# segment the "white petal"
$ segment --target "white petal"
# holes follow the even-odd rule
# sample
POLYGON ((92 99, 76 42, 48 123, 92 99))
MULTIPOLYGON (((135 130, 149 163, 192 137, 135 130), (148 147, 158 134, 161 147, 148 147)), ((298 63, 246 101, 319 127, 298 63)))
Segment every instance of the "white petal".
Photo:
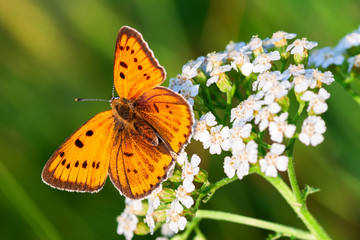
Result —
POLYGON ((285 148, 285 145, 276 143, 273 143, 271 147, 270 152, 276 154, 276 155, 280 155, 284 152, 285 148))
POLYGON ((276 165, 277 169, 280 171, 286 171, 288 168, 288 157, 284 156, 280 156, 277 158, 276 165))
POLYGON ((178 226, 180 230, 184 230, 187 223, 187 221, 185 217, 181 216, 178 221, 178 226))
POLYGON ((269 165, 266 169, 265 174, 266 176, 271 177, 276 177, 277 175, 277 170, 275 166, 271 165, 269 165))
POLYGON ((291 124, 289 124, 286 128, 285 133, 284 133, 287 138, 291 138, 296 130, 296 126, 291 124))
POLYGON ((321 143, 322 141, 323 143, 324 137, 320 134, 314 134, 310 139, 311 145, 314 146, 315 146, 321 143))
POLYGON ((310 137, 307 135, 303 133, 300 133, 299 136, 299 140, 307 146, 310 144, 310 137))

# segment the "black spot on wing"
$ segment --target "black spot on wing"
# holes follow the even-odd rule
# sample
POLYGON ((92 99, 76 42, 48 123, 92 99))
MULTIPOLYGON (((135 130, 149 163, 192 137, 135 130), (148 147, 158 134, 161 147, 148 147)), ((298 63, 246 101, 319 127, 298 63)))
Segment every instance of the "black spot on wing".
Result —
POLYGON ((121 66, 127 69, 128 67, 128 66, 125 62, 121 61, 120 63, 120 67, 121 66))
POLYGON ((91 130, 89 130, 86 132, 86 136, 92 136, 93 135, 93 131, 91 130))
POLYGON ((75 142, 75 144, 78 148, 82 148, 84 145, 78 138, 75 142))

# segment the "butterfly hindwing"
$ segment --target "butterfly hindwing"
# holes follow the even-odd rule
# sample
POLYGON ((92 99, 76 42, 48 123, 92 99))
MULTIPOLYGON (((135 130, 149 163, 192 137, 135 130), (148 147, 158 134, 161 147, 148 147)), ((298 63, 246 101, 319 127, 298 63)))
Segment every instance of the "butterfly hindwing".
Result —
POLYGON ((134 29, 125 26, 120 29, 117 39, 115 48, 114 69, 114 82, 115 88, 120 98, 135 99, 148 90, 162 83, 165 78, 165 71, 163 67, 159 65, 159 64, 153 53, 144 40, 141 34, 134 29))
POLYGON ((109 150, 113 143, 112 137, 113 135, 114 123, 113 112, 110 110, 98 114, 87 122, 65 141, 51 157, 45 166, 42 173, 42 178, 44 182, 56 188, 69 191, 88 192, 92 192, 100 190, 104 184, 108 174, 110 154, 109 150))
POLYGON ((194 122, 190 105, 187 102, 182 96, 167 88, 163 87, 156 87, 150 90, 149 90, 139 97, 137 104, 137 111, 157 132, 164 141, 167 142, 173 152, 178 153, 187 142, 192 133, 192 126, 194 122))
POLYGON ((148 195, 167 177, 167 173, 173 162, 170 152, 166 147, 164 143, 160 143, 157 147, 144 142, 138 134, 129 129, 125 129, 120 133, 119 141, 113 149, 110 162, 109 174, 112 182, 120 191, 125 196, 132 199, 137 199, 142 198, 148 195))

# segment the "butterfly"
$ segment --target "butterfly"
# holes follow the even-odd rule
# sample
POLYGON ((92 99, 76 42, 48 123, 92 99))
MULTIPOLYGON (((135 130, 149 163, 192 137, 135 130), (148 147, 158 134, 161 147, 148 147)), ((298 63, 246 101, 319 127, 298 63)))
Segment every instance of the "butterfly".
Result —
POLYGON ((108 175, 114 185, 122 195, 132 199, 140 199, 146 197, 166 179, 178 153, 182 150, 187 143, 191 135, 194 121, 191 107, 181 95, 167 88, 159 86, 164 80, 166 74, 164 68, 159 64, 152 51, 139 32, 131 27, 125 26, 120 29, 116 41, 114 63, 114 86, 119 97, 110 98, 111 109, 98 114, 89 120, 76 131, 55 151, 46 164, 42 172, 42 180, 52 187, 64 190, 80 192, 97 192, 103 187, 108 175))

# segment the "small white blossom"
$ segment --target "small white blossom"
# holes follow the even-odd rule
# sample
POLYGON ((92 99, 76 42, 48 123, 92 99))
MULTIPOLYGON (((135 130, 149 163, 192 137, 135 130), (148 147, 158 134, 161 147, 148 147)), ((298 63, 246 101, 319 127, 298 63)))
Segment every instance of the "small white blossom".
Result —
POLYGON ((280 71, 276 71, 272 72, 267 71, 258 75, 257 79, 252 85, 252 87, 253 91, 260 90, 268 91, 271 87, 277 84, 278 84, 279 81, 284 80, 286 75, 282 75, 280 71))
POLYGON ((252 125, 248 123, 248 124, 237 122, 239 123, 233 124, 233 126, 230 130, 230 136, 229 140, 230 140, 231 149, 233 150, 237 148, 243 148, 244 142, 243 144, 243 139, 250 137, 250 134, 252 129, 252 125))
POLYGON ((280 47, 288 45, 287 44, 287 39, 292 39, 296 37, 296 34, 292 33, 288 33, 283 31, 278 31, 273 34, 271 40, 270 38, 270 42, 274 44, 276 47, 280 47))
POLYGON ((195 190, 195 186, 192 184, 190 185, 194 187, 188 188, 190 187, 185 187, 182 185, 181 185, 175 190, 176 194, 175 195, 178 200, 187 208, 189 208, 194 204, 194 200, 193 199, 189 194, 195 190))
POLYGON ((297 93, 305 92, 309 87, 315 84, 316 84, 316 80, 311 77, 311 75, 296 75, 298 76, 294 76, 294 80, 293 81, 295 86, 294 87, 294 91, 297 93))
POLYGON ((337 51, 337 50, 330 47, 325 47, 314 52, 310 55, 308 64, 310 65, 314 64, 317 67, 321 66, 323 68, 327 68, 331 65, 341 65, 345 59, 341 52, 337 51))
POLYGON ((296 39, 293 43, 289 45, 286 49, 287 52, 291 50, 290 54, 301 54, 306 50, 304 49, 310 50, 318 45, 316 42, 309 41, 305 38, 301 38, 303 39, 296 39))
POLYGON ((240 69, 244 76, 248 76, 252 73, 253 69, 253 65, 250 61, 249 56, 246 55, 239 52, 235 52, 232 57, 231 60, 232 60, 230 64, 233 69, 237 71, 240 69))
POLYGON ((143 208, 142 201, 140 200, 135 200, 127 198, 125 198, 125 202, 126 206, 125 211, 127 211, 131 214, 137 215, 142 212, 143 208))
POLYGON ((117 227, 117 233, 120 235, 124 235, 127 240, 128 240, 132 239, 135 230, 137 226, 138 220, 136 216, 126 211, 124 211, 121 215, 117 217, 118 226, 117 227))
POLYGON ((360 45, 360 31, 358 30, 357 30, 353 32, 348 34, 343 38, 341 39, 336 47, 336 49, 340 51, 344 51, 352 47, 356 47, 360 45))
POLYGON ((286 75, 290 75, 295 76, 302 75, 306 73, 306 71, 303 64, 300 64, 296 65, 290 64, 290 66, 285 70, 283 74, 286 75))
POLYGON ((264 159, 259 160, 260 167, 262 172, 264 172, 266 176, 271 177, 276 177, 277 175, 277 171, 286 171, 288 167, 288 157, 286 156, 280 156, 284 151, 285 150, 285 146, 281 144, 275 143, 273 143, 270 150, 266 155, 264 159))
POLYGON ((197 96, 199 91, 199 84, 195 85, 189 80, 186 81, 186 82, 181 85, 179 91, 182 96, 186 99, 191 106, 195 105, 194 104, 194 100, 193 98, 197 96))
POLYGON ((243 48, 246 44, 243 42, 236 43, 232 41, 231 40, 227 46, 226 45, 226 50, 228 53, 236 51, 234 52, 241 52, 243 48))
POLYGON ((299 135, 299 140, 303 143, 308 146, 310 143, 313 147, 321 143, 324 139, 325 138, 321 135, 324 134, 326 130, 325 123, 319 116, 308 116, 304 121, 302 127, 301 132, 299 135))
POLYGON ((269 130, 270 136, 273 141, 281 143, 283 140, 283 136, 286 136, 287 138, 291 138, 296 130, 296 126, 291 124, 288 124, 287 120, 288 116, 288 112, 284 112, 279 116, 278 117, 274 117, 274 121, 270 122, 269 126, 269 130))
POLYGON ((213 69, 210 73, 210 77, 207 81, 206 85, 209 86, 213 83, 217 83, 222 74, 224 74, 226 72, 231 70, 231 66, 229 65, 224 65, 222 66, 217 66, 213 67, 213 69))
POLYGON ((253 51, 257 49, 262 48, 262 44, 263 44, 262 40, 257 36, 253 36, 249 43, 250 49, 253 51))
POLYGON ((307 109, 308 112, 312 111, 316 114, 321 114, 327 111, 328 107, 325 101, 330 97, 330 94, 323 88, 321 88, 317 94, 311 91, 307 91, 302 95, 301 99, 309 102, 309 105, 307 109))
POLYGON ((214 67, 218 67, 223 64, 223 60, 227 55, 227 53, 221 53, 213 52, 208 54, 206 60, 206 72, 212 72, 214 67))
POLYGON ((210 132, 209 134, 208 127, 216 126, 215 125, 217 124, 215 116, 210 112, 209 112, 204 115, 201 116, 200 120, 197 121, 196 124, 194 132, 193 139, 198 140, 202 142, 209 138, 210 136, 210 132))
POLYGON ((230 118, 231 122, 234 122, 234 124, 251 121, 254 117, 254 111, 257 111, 261 109, 262 103, 263 102, 259 100, 264 96, 262 92, 255 94, 254 96, 254 94, 250 96, 244 101, 240 103, 237 107, 232 109, 230 118))
POLYGON ((210 129, 210 135, 208 139, 203 142, 204 148, 206 149, 210 148, 209 150, 211 154, 220 154, 222 149, 226 151, 228 151, 230 147, 229 136, 230 138, 230 131, 228 127, 226 126, 223 128, 222 124, 217 126, 210 129))
POLYGON ((152 236, 153 235, 155 227, 155 223, 152 213, 153 215, 154 210, 150 205, 147 212, 147 213, 145 217, 144 221, 148 226, 150 228, 150 232, 152 236))
POLYGON ((327 71, 323 73, 317 69, 309 69, 308 68, 307 73, 311 74, 312 78, 316 80, 316 84, 315 84, 309 87, 313 88, 316 86, 321 86, 322 83, 329 85, 333 82, 335 81, 333 74, 329 71, 327 71))
POLYGON ((287 95, 292 86, 292 85, 288 80, 284 80, 276 83, 268 89, 265 93, 264 101, 263 102, 268 105, 272 103, 278 99, 287 95))
POLYGON ((179 203, 179 201, 175 199, 171 204, 171 205, 170 209, 166 210, 166 222, 169 223, 169 226, 172 231, 176 233, 178 233, 179 230, 184 230, 187 223, 187 221, 185 217, 180 215, 181 214, 183 210, 183 206, 179 203))
POLYGON ((160 205, 160 200, 159 196, 162 191, 162 186, 161 184, 155 189, 154 189, 148 197, 148 200, 149 208, 152 207, 153 209, 157 209, 160 205))
POLYGON ((279 60, 280 58, 280 54, 278 51, 274 51, 269 53, 264 53, 256 57, 254 61, 253 62, 254 66, 253 68, 253 72, 257 73, 261 73, 266 71, 270 69, 272 65, 271 64, 272 61, 279 60))
POLYGON ((187 152, 183 151, 179 153, 176 160, 177 160, 178 164, 183 165, 188 158, 187 157, 187 152))
POLYGON ((357 55, 349 58, 347 59, 349 60, 347 60, 349 64, 348 71, 348 72, 352 72, 351 71, 353 68, 354 67, 358 69, 360 68, 360 54, 357 55))
POLYGON ((251 163, 253 164, 257 162, 258 155, 257 144, 252 140, 245 145, 247 146, 242 149, 235 149, 235 150, 233 154, 240 160, 240 163, 237 169, 237 175, 239 179, 241 179, 245 176, 249 174, 250 164, 251 163))
POLYGON ((265 130, 269 125, 269 122, 273 120, 276 115, 275 114, 279 112, 281 109, 280 105, 277 103, 275 102, 271 103, 271 104, 260 109, 258 113, 255 118, 254 122, 259 125, 259 129, 261 132, 265 130))
POLYGON ((198 167, 201 161, 200 157, 198 156, 199 155, 193 154, 191 158, 191 162, 185 161, 185 163, 182 168, 182 179, 188 179, 191 183, 193 180, 194 176, 198 174, 199 172, 199 167, 198 167))

